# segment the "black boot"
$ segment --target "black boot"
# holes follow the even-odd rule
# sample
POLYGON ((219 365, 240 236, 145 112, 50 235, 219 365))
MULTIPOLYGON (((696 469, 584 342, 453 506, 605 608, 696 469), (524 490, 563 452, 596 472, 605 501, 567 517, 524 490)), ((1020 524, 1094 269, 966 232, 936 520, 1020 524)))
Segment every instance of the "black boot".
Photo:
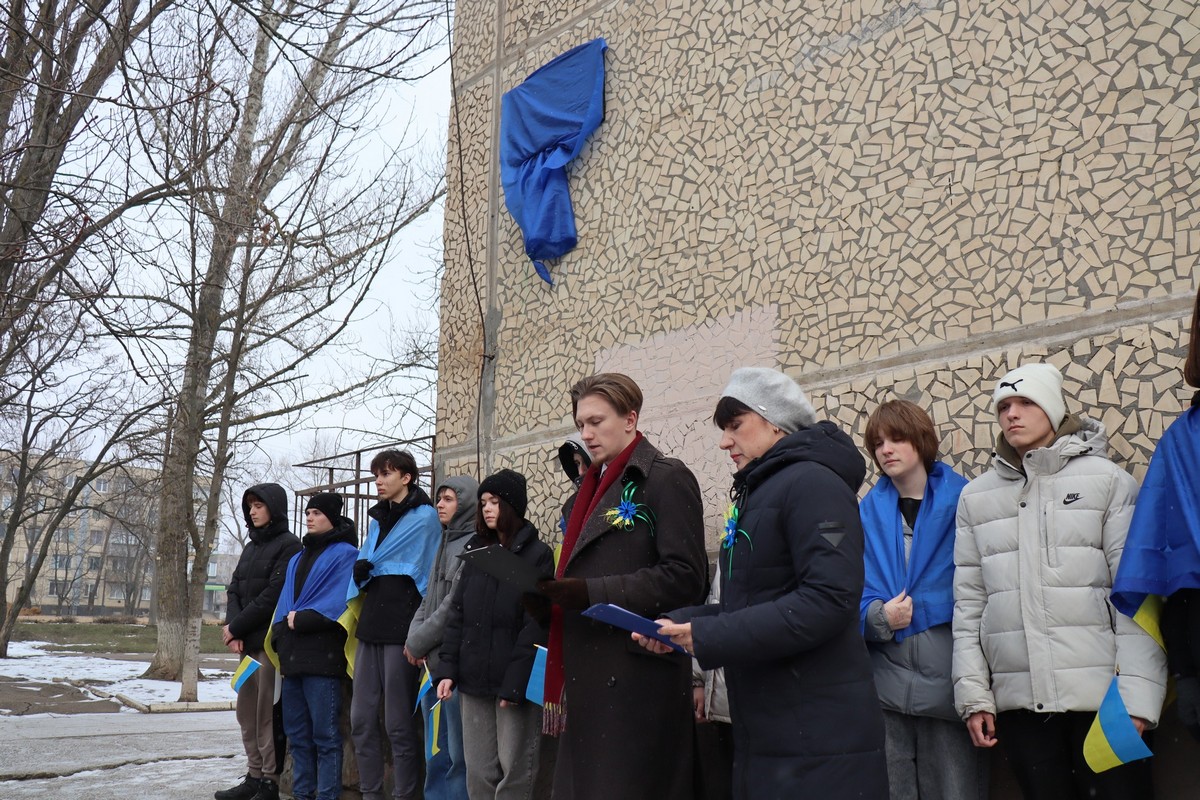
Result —
POLYGON ((241 784, 227 789, 218 791, 214 793, 215 800, 251 800, 259 793, 262 781, 247 774, 241 784))
POLYGON ((279 800, 279 791, 278 784, 274 781, 266 777, 259 781, 258 791, 251 800, 279 800))

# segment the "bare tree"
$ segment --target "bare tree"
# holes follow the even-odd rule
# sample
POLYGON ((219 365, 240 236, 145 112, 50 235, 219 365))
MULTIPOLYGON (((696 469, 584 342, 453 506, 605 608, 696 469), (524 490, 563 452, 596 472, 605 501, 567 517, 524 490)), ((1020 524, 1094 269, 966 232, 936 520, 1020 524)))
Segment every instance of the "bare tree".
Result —
POLYGON ((119 367, 93 346, 86 324, 69 306, 42 310, 48 332, 27 339, 12 361, 16 367, 4 379, 11 401, 0 407, 0 463, 3 467, 4 518, 0 557, 0 656, 4 658, 19 611, 30 601, 38 577, 59 534, 83 511, 91 509, 90 484, 124 465, 143 458, 148 438, 143 426, 159 404, 140 397, 132 386, 124 385, 119 367), (11 555, 21 536, 25 555, 19 574, 12 574, 11 555), (20 581, 12 603, 7 602, 7 587, 14 580, 20 581))
POLYGON ((354 0, 314 7, 267 0, 249 11, 234 4, 210 6, 195 21, 192 45, 144 52, 143 70, 175 78, 145 85, 139 104, 164 108, 143 131, 146 141, 172 139, 177 146, 154 161, 154 168, 182 179, 188 205, 163 204, 142 220, 146 236, 159 244, 143 252, 144 284, 126 283, 104 316, 134 350, 139 373, 151 378, 172 397, 171 423, 163 465, 162 522, 156 553, 158 648, 147 676, 183 681, 181 700, 194 699, 203 587, 221 515, 221 490, 240 448, 332 401, 361 395, 396 376, 402 366, 377 357, 360 369, 334 363, 320 376, 316 356, 334 356, 357 345, 351 333, 376 280, 394 256, 390 246, 398 233, 428 210, 444 191, 438 170, 424 171, 402 151, 394 148, 370 171, 353 168, 362 136, 374 126, 377 92, 389 81, 412 75, 422 55, 438 42, 432 27, 441 6, 418 3, 366 6, 354 0), (191 175, 183 167, 210 146, 217 153, 191 175), (213 130, 232 132, 227 141, 213 143, 213 130), (207 81, 218 90, 201 91, 207 81))
MULTIPOLYGON (((40 313, 51 304, 76 303, 88 307, 111 286, 116 262, 104 256, 113 227, 127 211, 179 195, 181 185, 177 179, 144 181, 132 160, 110 157, 115 134, 137 110, 124 77, 137 68, 128 60, 135 42, 149 35, 176 0, 96 0, 40 0, 36 3, 14 1, 7 7, 0 73, 0 375, 10 375, 21 354, 44 329, 40 313)), ((12 398, 0 392, 0 405, 12 398)))

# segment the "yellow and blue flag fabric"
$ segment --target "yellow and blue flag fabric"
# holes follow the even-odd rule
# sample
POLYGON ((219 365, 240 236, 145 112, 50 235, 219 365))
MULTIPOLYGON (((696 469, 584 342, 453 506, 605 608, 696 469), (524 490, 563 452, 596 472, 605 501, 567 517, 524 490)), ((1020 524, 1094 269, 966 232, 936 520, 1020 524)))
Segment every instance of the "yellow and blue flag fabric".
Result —
POLYGON ((425 720, 426 742, 426 760, 429 760, 442 751, 438 743, 440 732, 441 702, 440 700, 431 707, 425 720))
POLYGON ((347 676, 353 679, 355 671, 356 654, 358 643, 356 636, 357 625, 361 614, 362 600, 361 594, 348 601, 344 612, 338 617, 337 621, 346 632, 347 636, 344 648, 344 653, 347 665, 347 676))
POLYGON ((231 677, 230 685, 235 692, 238 692, 244 684, 260 667, 260 662, 249 656, 245 656, 231 677))
POLYGON ((1132 761, 1148 758, 1153 755, 1142 739, 1132 721, 1118 690, 1119 674, 1113 678, 1084 742, 1083 751, 1085 760, 1093 772, 1099 773, 1132 761))
POLYGON ((427 666, 419 685, 413 713, 415 714, 420 707, 423 697, 432 689, 432 683, 430 673, 427 666))
POLYGON ((1193 406, 1169 426, 1162 436, 1152 457, 1138 495, 1112 588, 1111 601, 1118 610, 1132 618, 1162 645, 1163 641, 1157 621, 1164 597, 1169 597, 1179 590, 1200 588, 1200 496, 1196 491, 1196 464, 1200 462, 1200 406, 1193 406))

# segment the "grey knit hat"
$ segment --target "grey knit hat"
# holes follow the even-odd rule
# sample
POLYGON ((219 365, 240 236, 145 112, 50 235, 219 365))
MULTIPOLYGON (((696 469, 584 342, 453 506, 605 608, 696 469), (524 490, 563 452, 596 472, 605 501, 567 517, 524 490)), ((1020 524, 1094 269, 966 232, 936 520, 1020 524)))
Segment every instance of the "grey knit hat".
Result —
POLYGON ((1049 363, 1032 363, 1020 366, 1004 375, 999 381, 993 395, 993 411, 995 412, 1000 402, 1007 398, 1017 396, 1026 398, 1037 404, 1047 416, 1054 431, 1057 431, 1066 415, 1066 406, 1062 391, 1063 377, 1060 371, 1049 363))
POLYGON ((817 420, 815 410, 798 384, 782 372, 771 368, 750 367, 739 369, 733 372, 727 385, 722 393, 722 397, 730 397, 740 401, 774 425, 787 433, 792 433, 800 428, 814 425, 817 420))

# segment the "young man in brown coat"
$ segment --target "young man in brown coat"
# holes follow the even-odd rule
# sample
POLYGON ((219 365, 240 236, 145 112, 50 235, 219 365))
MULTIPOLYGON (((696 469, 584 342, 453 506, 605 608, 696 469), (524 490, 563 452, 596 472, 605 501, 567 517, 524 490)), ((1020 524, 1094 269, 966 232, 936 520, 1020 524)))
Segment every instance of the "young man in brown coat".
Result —
POLYGON ((683 654, 649 655, 631 641, 628 632, 595 623, 579 613, 594 603, 612 603, 651 619, 675 608, 701 602, 705 596, 707 571, 701 497, 696 479, 682 462, 663 456, 636 428, 642 404, 642 391, 630 377, 606 372, 579 381, 571 390, 575 421, 593 461, 567 511, 567 527, 555 580, 542 582, 538 587, 553 603, 545 698, 547 731, 561 733, 553 797, 574 800, 650 797, 660 800, 689 800, 693 797, 691 661, 683 654))

